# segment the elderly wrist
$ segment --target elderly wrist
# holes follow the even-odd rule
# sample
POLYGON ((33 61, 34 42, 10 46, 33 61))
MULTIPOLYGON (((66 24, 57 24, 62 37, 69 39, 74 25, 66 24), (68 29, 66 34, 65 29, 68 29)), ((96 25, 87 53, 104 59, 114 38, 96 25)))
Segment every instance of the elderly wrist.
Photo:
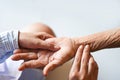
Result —
POLYGON ((96 50, 98 46, 97 45, 97 41, 94 41, 96 40, 92 37, 94 36, 89 35, 88 36, 77 38, 72 38, 74 41, 77 48, 81 45, 90 45, 90 50, 91 52, 96 51, 96 50))

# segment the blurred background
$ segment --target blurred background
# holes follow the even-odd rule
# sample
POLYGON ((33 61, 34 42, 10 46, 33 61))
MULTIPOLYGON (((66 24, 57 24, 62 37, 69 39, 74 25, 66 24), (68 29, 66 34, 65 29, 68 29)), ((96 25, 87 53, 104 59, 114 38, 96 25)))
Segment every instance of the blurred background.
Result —
MULTIPOLYGON (((72 37, 83 36, 97 32, 98 32, 116 27, 119 27, 120 23, 120 0, 0 0, 0 32, 7 31, 5 30, 19 29, 23 28, 26 26, 36 22, 40 22, 44 23, 48 25, 54 30, 58 37, 65 36, 72 37)), ((108 50, 103 50, 96 52, 92 53, 99 66, 99 71, 98 80, 119 80, 120 78, 120 53, 120 49, 110 49, 108 50)), ((64 65, 60 67, 51 73, 47 78, 47 80, 67 80, 68 76, 69 70, 71 66, 70 62, 69 62, 64 65)))

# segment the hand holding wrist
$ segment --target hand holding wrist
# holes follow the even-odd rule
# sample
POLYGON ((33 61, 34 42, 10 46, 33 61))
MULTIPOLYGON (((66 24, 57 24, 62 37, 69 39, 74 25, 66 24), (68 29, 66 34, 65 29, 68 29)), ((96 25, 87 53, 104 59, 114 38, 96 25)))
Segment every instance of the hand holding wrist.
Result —
POLYGON ((26 33, 20 32, 19 35, 19 40, 18 38, 19 44, 19 46, 22 48, 36 49, 45 49, 55 51, 59 49, 59 47, 51 43, 49 43, 46 41, 45 40, 49 38, 53 38, 54 37, 44 32, 32 33, 26 33))

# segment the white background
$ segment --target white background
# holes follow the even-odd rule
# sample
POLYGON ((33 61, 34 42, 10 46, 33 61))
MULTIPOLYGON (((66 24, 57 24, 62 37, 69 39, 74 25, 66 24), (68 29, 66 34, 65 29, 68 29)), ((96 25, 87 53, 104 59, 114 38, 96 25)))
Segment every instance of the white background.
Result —
MULTIPOLYGON (((35 22, 42 22, 50 26, 54 30, 58 37, 59 36, 67 36, 69 37, 82 36, 105 30, 116 27, 116 26, 120 25, 120 0, 0 0, 0 32, 13 29, 20 29, 27 25, 31 24, 35 22)), ((93 54, 95 58, 98 63, 99 67, 99 80, 119 80, 120 78, 120 49, 112 49, 110 50, 104 50, 93 53, 93 54)))

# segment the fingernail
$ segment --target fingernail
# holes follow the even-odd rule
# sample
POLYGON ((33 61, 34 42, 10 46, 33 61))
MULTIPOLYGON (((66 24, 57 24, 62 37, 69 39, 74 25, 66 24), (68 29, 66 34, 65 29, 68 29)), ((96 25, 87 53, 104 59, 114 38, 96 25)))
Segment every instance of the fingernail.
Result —
POLYGON ((88 43, 85 47, 85 48, 89 48, 89 47, 88 43))
POLYGON ((79 48, 83 48, 83 44, 82 46, 81 44, 79 48))
POLYGON ((87 46, 86 44, 85 49, 90 50, 90 46, 88 44, 87 46))

